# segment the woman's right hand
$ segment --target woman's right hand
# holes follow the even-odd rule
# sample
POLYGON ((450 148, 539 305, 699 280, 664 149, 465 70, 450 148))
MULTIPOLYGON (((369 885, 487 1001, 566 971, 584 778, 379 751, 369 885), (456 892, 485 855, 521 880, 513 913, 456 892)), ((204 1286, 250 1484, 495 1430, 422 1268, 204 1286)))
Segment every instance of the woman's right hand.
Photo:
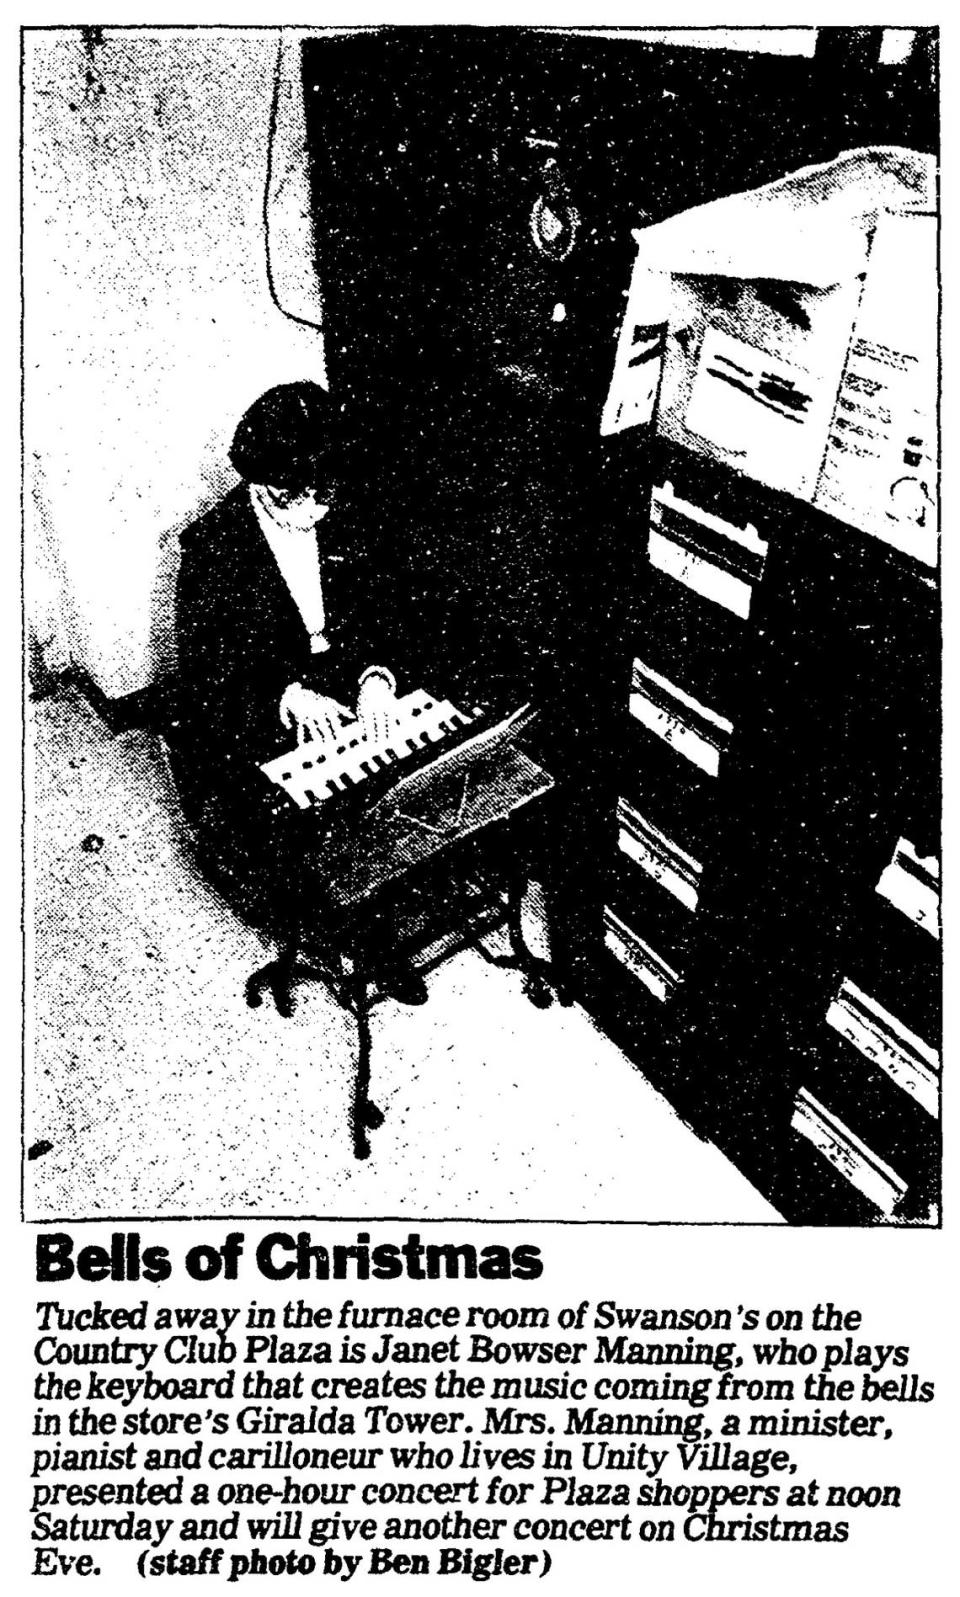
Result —
POLYGON ((308 740, 320 740, 337 737, 345 724, 353 719, 351 711, 335 699, 306 688, 301 683, 293 683, 286 689, 280 702, 280 719, 287 728, 295 728, 298 744, 308 740))

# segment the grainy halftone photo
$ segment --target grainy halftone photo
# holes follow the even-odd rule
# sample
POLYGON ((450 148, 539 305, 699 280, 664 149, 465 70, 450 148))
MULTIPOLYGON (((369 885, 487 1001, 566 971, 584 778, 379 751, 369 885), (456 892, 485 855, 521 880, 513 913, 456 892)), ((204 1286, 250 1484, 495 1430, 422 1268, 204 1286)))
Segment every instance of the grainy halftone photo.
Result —
POLYGON ((24 1064, 24 1215, 28 1220, 271 1216, 812 1225, 937 1225, 940 1171, 940 610, 938 544, 938 42, 935 28, 89 27, 23 30, 23 140, 27 1004, 24 1064))

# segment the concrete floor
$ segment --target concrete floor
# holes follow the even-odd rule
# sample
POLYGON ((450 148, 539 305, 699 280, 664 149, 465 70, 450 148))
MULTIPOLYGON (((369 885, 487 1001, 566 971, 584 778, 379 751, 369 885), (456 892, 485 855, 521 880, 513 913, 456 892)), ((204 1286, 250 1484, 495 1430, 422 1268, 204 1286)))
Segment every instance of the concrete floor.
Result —
POLYGON ((235 918, 197 874, 188 857, 164 762, 154 738, 138 730, 115 739, 73 689, 31 707, 28 937, 26 1145, 44 1149, 26 1163, 26 1214, 30 1219, 206 1215, 768 1222, 780 1217, 715 1148, 698 1140, 580 1007, 536 1011, 522 995, 518 973, 495 970, 473 951, 457 955, 429 976, 430 1003, 417 1010, 386 1002, 374 1010, 373 1095, 388 1116, 366 1164, 352 1158, 346 1116, 353 1056, 353 1024, 319 984, 302 989, 295 1016, 283 1021, 268 1003, 254 1012, 243 1004, 243 980, 266 956, 259 937, 235 918))

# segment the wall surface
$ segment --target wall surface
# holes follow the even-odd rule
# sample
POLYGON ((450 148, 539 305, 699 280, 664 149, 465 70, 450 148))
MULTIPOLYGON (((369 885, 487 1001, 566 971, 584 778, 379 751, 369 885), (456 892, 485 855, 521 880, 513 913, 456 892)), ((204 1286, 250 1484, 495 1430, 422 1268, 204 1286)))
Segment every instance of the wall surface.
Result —
POLYGON ((246 406, 271 384, 305 377, 326 382, 321 333, 284 317, 269 295, 263 221, 269 121, 279 31, 130 32, 70 29, 25 35, 25 329, 28 615, 55 664, 70 656, 111 697, 144 687, 169 657, 172 585, 178 557, 178 532, 235 481, 225 453, 235 423, 246 406))

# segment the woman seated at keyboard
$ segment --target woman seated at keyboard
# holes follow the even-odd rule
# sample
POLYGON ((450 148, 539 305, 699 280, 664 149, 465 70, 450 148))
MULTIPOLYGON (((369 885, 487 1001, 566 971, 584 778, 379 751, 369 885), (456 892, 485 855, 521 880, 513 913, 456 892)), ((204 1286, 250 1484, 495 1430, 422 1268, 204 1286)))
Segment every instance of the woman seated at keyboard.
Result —
POLYGON ((258 767, 299 740, 332 737, 355 712, 370 738, 381 739, 395 721, 403 635, 400 611, 385 572, 372 556, 369 525, 362 538, 346 501, 342 472, 342 445, 328 395, 316 384, 301 382, 272 388, 251 406, 236 429, 229 458, 242 481, 184 533, 176 602, 179 684, 176 723, 170 736, 174 773, 186 815, 196 831, 199 849, 230 881, 234 896, 248 915, 271 927, 288 924, 311 885, 302 861, 306 832, 288 817, 272 813, 269 785, 258 767))

